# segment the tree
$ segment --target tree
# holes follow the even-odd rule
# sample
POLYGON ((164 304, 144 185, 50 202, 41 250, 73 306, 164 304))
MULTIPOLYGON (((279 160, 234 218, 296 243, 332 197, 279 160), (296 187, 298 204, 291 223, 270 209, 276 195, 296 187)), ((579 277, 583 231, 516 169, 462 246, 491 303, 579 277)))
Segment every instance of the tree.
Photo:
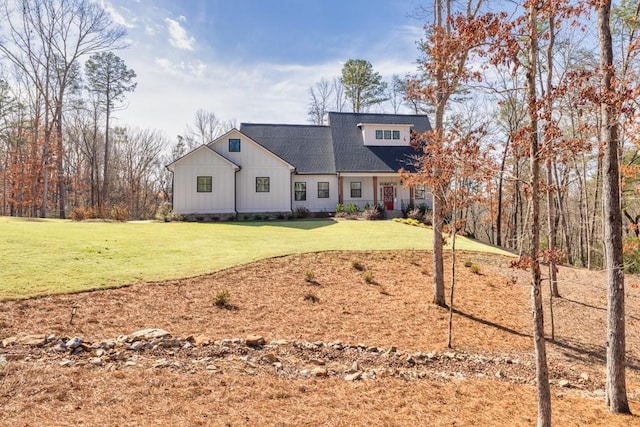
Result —
POLYGON ((0 42, 0 52, 13 63, 21 74, 20 78, 27 79, 31 85, 30 90, 35 90, 39 95, 33 99, 38 99, 36 128, 42 127, 44 131, 44 139, 42 160, 45 164, 42 182, 43 190, 41 216, 46 216, 48 195, 49 168, 45 166, 51 161, 55 161, 57 171, 59 216, 65 218, 66 184, 64 177, 63 114, 67 92, 77 79, 78 62, 81 57, 110 48, 120 48, 119 41, 126 35, 123 27, 115 25, 109 15, 102 6, 89 0, 17 0, 14 10, 6 3, 3 15, 4 20, 7 24, 9 37, 0 42), (52 145, 55 141, 57 156, 52 156, 52 145), (44 116, 43 123, 39 121, 42 111, 44 116))
POLYGON ((387 85, 382 79, 381 75, 373 70, 371 63, 363 59, 350 59, 343 65, 341 81, 345 89, 345 97, 351 101, 352 111, 358 113, 367 111, 370 106, 386 101, 385 92, 387 85))
POLYGON ((136 76, 135 72, 127 67, 123 60, 111 52, 103 52, 92 55, 87 61, 85 65, 86 75, 88 80, 89 90, 98 96, 99 101, 103 107, 105 112, 105 135, 102 192, 102 213, 105 214, 106 205, 108 200, 109 190, 109 165, 110 148, 109 133, 111 113, 116 107, 116 103, 124 101, 124 93, 134 91, 137 85, 133 80, 136 76))
POLYGON ((331 101, 332 92, 332 88, 328 80, 322 78, 315 86, 309 88, 309 97, 310 95, 308 113, 309 121, 314 124, 319 125, 323 125, 327 124, 327 114, 329 110, 329 106, 331 101))
POLYGON ((601 132, 601 141, 604 147, 603 171, 604 169, 603 188, 604 236, 607 278, 607 341, 606 402, 611 412, 629 414, 630 410, 627 398, 625 379, 625 327, 624 278, 622 248, 622 224, 619 185, 619 172, 618 157, 619 135, 618 123, 620 111, 620 105, 616 95, 615 71, 613 67, 613 52, 610 22, 611 0, 602 0, 597 3, 596 8, 598 19, 598 33, 600 52, 601 92, 601 113, 602 117, 601 132))

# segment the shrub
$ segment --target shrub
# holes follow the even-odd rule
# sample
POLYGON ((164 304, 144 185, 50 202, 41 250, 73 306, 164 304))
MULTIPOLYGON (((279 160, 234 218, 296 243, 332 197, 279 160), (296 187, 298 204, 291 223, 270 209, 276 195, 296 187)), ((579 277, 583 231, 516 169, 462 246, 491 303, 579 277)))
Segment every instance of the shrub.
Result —
POLYGON ((309 270, 306 270, 304 274, 306 283, 307 282, 310 283, 314 282, 315 275, 313 271, 309 270))
POLYGON ((81 206, 72 209, 71 214, 71 219, 74 221, 82 221, 86 219, 94 218, 95 214, 94 210, 90 207, 85 206, 81 206))
POLYGON ((373 284, 375 283, 373 273, 369 271, 367 271, 362 274, 362 277, 366 284, 373 284))
POLYGON ((476 264, 472 264, 469 268, 470 272, 474 273, 475 274, 479 274, 480 270, 480 267, 476 264))
POLYGON ((359 260, 355 259, 351 261, 351 264, 353 268, 359 271, 364 271, 365 267, 364 266, 359 260))
POLYGON ((156 212, 155 217, 158 221, 169 222, 171 221, 175 218, 171 209, 171 204, 167 202, 162 202, 164 203, 161 203, 156 212))
POLYGON ((344 205, 340 203, 339 202, 336 206, 335 214, 336 212, 336 214, 343 213, 344 213, 345 209, 344 210, 344 205))
POLYGON ((303 206, 297 206, 295 209, 295 217, 298 218, 305 218, 309 217, 310 213, 309 209, 307 207, 303 206))
POLYGON ((119 221, 126 221, 128 218, 128 210, 126 206, 122 205, 114 205, 111 210, 110 213, 110 217, 112 220, 119 221))
POLYGON ((231 306, 230 301, 231 297, 229 291, 225 289, 217 291, 213 298, 213 302, 215 306, 224 308, 229 307, 231 306))
POLYGON ((472 266, 474 264, 470 261, 468 260, 464 262, 464 266, 468 268, 472 266))
POLYGON ((383 210, 382 210, 377 206, 372 207, 374 208, 365 209, 362 215, 363 218, 367 220, 379 220, 384 219, 385 215, 383 210))
POLYGON ((320 301, 318 296, 313 293, 309 292, 306 292, 304 296, 304 300, 313 303, 317 303, 320 301))
POLYGON ((358 214, 360 211, 357 205, 353 203, 350 203, 345 206, 345 210, 347 214, 351 215, 358 214))

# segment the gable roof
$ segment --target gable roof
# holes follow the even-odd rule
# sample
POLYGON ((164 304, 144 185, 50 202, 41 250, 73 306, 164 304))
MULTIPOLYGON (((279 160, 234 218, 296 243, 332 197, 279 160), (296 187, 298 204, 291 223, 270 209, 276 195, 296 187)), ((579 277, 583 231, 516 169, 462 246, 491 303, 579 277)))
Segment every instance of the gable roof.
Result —
POLYGON ((241 167, 225 157, 216 152, 210 147, 207 145, 202 145, 198 147, 187 153, 175 160, 171 163, 165 166, 165 168, 171 171, 174 171, 175 165, 180 162, 187 158, 192 156, 195 153, 200 151, 204 149, 206 153, 207 152, 211 154, 215 157, 220 158, 235 170, 241 169, 241 167))
POLYGON ((214 140, 206 145, 213 150, 214 146, 226 140, 231 136, 240 137, 247 137, 249 141, 257 147, 275 158, 279 161, 285 164, 290 170, 294 170, 295 166, 290 162, 286 159, 281 156, 280 153, 274 151, 265 146, 265 145, 258 142, 253 138, 249 135, 234 128, 219 136, 214 140))
POLYGON ((240 128, 241 132, 290 164, 295 166, 298 174, 335 174, 336 172, 331 134, 329 126, 307 125, 263 124, 242 123, 240 128))
POLYGON ((408 162, 409 156, 417 154, 412 146, 364 146, 362 131, 357 125, 362 123, 379 124, 412 124, 412 130, 420 133, 431 129, 428 117, 424 115, 381 114, 359 113, 334 113, 329 113, 329 124, 331 131, 331 137, 335 158, 335 167, 338 172, 397 172, 400 168, 413 169, 408 162))

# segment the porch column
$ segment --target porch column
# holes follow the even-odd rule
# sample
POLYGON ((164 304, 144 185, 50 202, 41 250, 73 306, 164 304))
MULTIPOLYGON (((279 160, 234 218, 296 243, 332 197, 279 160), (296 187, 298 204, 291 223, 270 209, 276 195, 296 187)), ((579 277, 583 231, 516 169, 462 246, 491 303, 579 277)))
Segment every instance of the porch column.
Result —
POLYGON ((377 191, 378 187, 378 178, 379 177, 375 176, 373 178, 373 195, 374 199, 373 202, 374 206, 377 206, 378 204, 378 195, 377 191))
POLYGON ((344 177, 340 176, 338 178, 338 202, 339 204, 343 204, 343 178, 344 177))
POLYGON ((410 196, 409 204, 414 204, 414 198, 415 194, 414 193, 414 188, 416 188, 412 185, 408 188, 410 189, 410 193, 409 198, 410 196))

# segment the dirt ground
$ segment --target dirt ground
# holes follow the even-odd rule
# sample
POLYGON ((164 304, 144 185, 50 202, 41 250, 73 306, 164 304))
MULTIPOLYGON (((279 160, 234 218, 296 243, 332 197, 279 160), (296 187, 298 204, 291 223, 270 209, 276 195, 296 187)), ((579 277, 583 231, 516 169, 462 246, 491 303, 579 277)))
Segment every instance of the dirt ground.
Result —
MULTIPOLYGON (((474 253, 457 253, 452 349, 447 348, 448 310, 432 305, 432 253, 421 251, 327 252, 270 259, 200 277, 100 291, 0 303, 0 360, 7 360, 0 375, 0 424, 4 426, 155 425, 188 426, 265 425, 290 426, 419 425, 448 426, 534 425, 537 414, 531 330, 530 290, 527 273, 509 269, 510 258, 474 253), (171 335, 136 343, 134 331, 158 327, 171 335), (213 303, 214 294, 223 289, 230 293, 230 306, 222 309, 213 303), (38 335, 42 341, 32 345, 11 341, 27 335, 38 335), (247 345, 249 335, 263 336, 265 344, 247 345), (463 264, 471 261, 480 267, 477 275, 463 264), (83 346, 65 348, 74 336, 83 346)), ((554 424, 562 426, 640 426, 640 416, 611 416, 604 405, 605 279, 603 273, 562 267, 559 274, 561 299, 553 299, 554 339, 548 342, 549 369, 552 386, 554 424)), ((627 277, 627 387, 633 413, 640 411, 640 278, 627 277)), ((551 337, 550 299, 545 293, 547 333, 551 337)), ((449 284, 450 258, 445 261, 449 284)))

